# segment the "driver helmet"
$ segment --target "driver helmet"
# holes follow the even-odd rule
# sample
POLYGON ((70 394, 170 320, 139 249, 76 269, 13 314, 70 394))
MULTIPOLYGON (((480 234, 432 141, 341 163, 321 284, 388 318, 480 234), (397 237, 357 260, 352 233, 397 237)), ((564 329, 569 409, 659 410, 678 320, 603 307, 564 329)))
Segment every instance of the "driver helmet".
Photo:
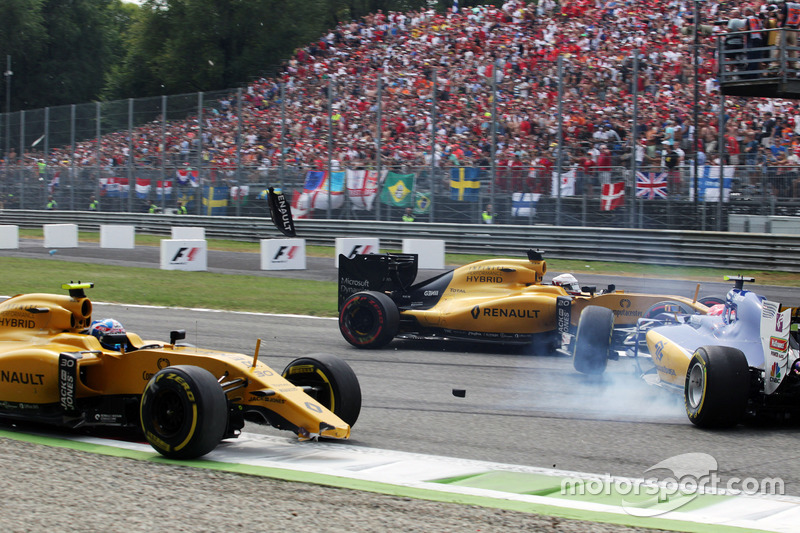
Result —
POLYGON ((553 278, 553 284, 557 286, 561 286, 569 294, 581 294, 581 289, 578 281, 573 274, 568 273, 564 273, 557 276, 553 278))
POLYGON ((108 319, 96 320, 92 322, 89 329, 89 333, 97 338, 103 347, 110 349, 117 350, 121 349, 121 345, 117 343, 113 344, 105 342, 107 335, 124 335, 126 332, 124 328, 120 322, 114 319, 106 318, 108 319))

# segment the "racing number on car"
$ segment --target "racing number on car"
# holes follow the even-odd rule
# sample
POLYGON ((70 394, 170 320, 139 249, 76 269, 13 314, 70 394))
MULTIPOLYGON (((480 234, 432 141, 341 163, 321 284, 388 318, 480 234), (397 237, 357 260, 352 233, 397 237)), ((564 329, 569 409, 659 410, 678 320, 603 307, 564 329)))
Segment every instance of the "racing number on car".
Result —
POLYGON ((73 354, 62 353, 59 357, 59 397, 61 406, 65 411, 75 411, 77 378, 77 360, 80 356, 77 357, 73 354))

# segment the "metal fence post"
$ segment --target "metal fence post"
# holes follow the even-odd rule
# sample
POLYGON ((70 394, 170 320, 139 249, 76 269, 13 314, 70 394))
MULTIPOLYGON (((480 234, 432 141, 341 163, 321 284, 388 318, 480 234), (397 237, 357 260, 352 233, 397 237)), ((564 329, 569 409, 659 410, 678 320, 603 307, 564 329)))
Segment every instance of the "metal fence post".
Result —
POLYGON ((127 197, 128 201, 128 212, 133 212, 133 195, 135 191, 135 178, 133 169, 134 159, 133 134, 134 136, 133 124, 134 98, 130 98, 128 108, 128 158, 127 165, 128 187, 128 193, 127 197))
MULTIPOLYGON (((204 197, 204 191, 206 179, 204 176, 203 165, 203 156, 202 127, 203 115, 204 95, 202 91, 198 93, 197 125, 198 124, 196 143, 198 170, 198 185, 195 195, 197 208, 196 209, 198 215, 203 215, 203 210, 202 201, 204 197)), ((208 211, 210 215, 211 201, 211 191, 209 186, 209 197, 208 201, 209 209, 208 211)))
MULTIPOLYGON (((167 122, 167 99, 166 95, 162 95, 161 110, 162 110, 161 131, 161 180, 162 184, 161 203, 161 212, 164 213, 166 212, 167 181, 166 172, 167 146, 166 142, 167 122)), ((177 187, 175 187, 175 193, 177 196, 177 187)))
POLYGON ((238 87, 237 94, 237 123, 236 146, 236 164, 235 181, 238 188, 235 200, 236 204, 236 216, 241 216, 241 205, 242 201, 241 196, 242 179, 241 168, 241 159, 242 139, 244 134, 243 129, 242 104, 242 89, 238 87))
POLYGON ((72 104, 70 107, 70 147, 71 145, 69 175, 68 181, 70 190, 70 210, 75 210, 75 205, 74 191, 75 187, 75 161, 76 143, 75 132, 76 110, 76 105, 72 104))

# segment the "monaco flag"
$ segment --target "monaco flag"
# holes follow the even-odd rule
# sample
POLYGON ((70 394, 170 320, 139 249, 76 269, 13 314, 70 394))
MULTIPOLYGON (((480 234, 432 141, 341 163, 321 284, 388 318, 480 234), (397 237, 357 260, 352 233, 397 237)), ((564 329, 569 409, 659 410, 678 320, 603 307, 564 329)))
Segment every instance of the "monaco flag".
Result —
POLYGON ((601 208, 602 211, 610 211, 615 209, 624 203, 625 186, 625 182, 614 182, 616 183, 604 184, 602 185, 601 208))

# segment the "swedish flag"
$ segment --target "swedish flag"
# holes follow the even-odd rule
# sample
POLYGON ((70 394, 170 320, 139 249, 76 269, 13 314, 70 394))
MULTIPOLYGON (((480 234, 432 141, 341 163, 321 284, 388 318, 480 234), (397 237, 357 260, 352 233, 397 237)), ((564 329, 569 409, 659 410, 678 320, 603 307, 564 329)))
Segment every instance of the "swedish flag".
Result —
POLYGON ((214 216, 225 216, 227 213, 228 198, 230 193, 230 187, 204 187, 202 201, 204 214, 214 216))
POLYGON ((451 169, 451 178, 450 182, 451 192, 451 199, 459 201, 469 201, 473 202, 477 201, 479 196, 480 182, 478 178, 479 169, 471 167, 460 167, 451 169))

